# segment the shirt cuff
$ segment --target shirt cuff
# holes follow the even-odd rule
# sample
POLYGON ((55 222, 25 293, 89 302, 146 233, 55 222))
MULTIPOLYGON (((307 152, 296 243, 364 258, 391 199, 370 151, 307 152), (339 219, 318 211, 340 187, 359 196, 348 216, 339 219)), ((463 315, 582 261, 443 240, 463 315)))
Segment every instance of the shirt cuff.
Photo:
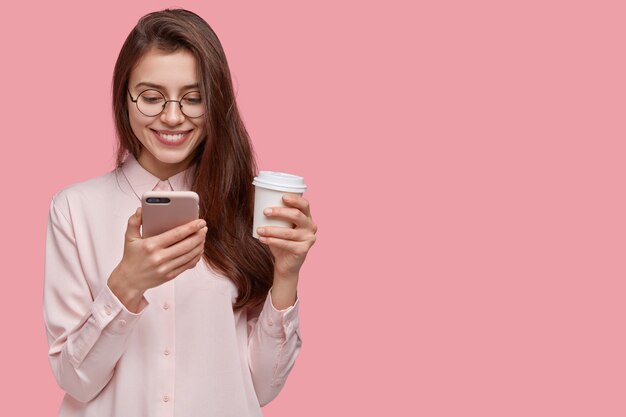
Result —
POLYGON ((271 289, 270 289, 263 308, 260 315, 259 320, 266 333, 275 338, 288 339, 292 337, 294 333, 299 332, 299 318, 298 316, 299 302, 298 298, 293 305, 283 310, 279 310, 274 307, 271 296, 271 289))
POLYGON ((92 313, 99 328, 103 331, 108 325, 109 329, 116 333, 123 333, 132 327, 130 326, 137 321, 148 304, 146 299, 142 297, 139 313, 133 313, 128 310, 115 295, 106 284, 92 304, 92 313))

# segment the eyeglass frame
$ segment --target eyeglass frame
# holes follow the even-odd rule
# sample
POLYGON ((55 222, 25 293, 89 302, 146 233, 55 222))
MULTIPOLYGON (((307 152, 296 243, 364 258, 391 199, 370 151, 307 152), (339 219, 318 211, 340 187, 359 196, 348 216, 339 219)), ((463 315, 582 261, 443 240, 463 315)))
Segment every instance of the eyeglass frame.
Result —
POLYGON ((202 93, 196 90, 187 92, 178 100, 168 100, 164 93, 159 90, 153 88, 149 88, 144 90, 138 94, 136 99, 134 99, 129 89, 127 88, 128 93, 132 102, 136 105, 138 111, 142 114, 147 117, 156 117, 160 115, 166 109, 168 102, 175 102, 179 104, 179 108, 181 113, 186 117, 194 119, 202 117, 206 114, 204 113, 196 117, 188 116, 183 110, 183 106, 181 102, 184 97, 189 94, 194 93, 202 93), (162 109, 159 113, 151 116, 144 113, 139 109, 138 100, 141 95, 147 91, 155 91, 159 93, 165 100, 163 104, 162 109))

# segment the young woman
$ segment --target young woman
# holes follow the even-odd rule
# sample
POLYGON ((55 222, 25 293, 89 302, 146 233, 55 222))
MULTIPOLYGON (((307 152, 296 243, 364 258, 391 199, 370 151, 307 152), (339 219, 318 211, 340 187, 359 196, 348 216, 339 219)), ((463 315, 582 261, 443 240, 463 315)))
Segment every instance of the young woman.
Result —
POLYGON ((66 393, 59 416, 261 416, 261 408, 279 394, 301 347, 296 293, 299 271, 317 233, 307 200, 293 193, 283 196, 286 207, 272 208, 267 216, 292 222, 294 228, 261 227, 259 241, 252 236, 255 163, 249 138, 237 108, 227 61, 217 36, 202 18, 186 10, 166 10, 145 15, 126 39, 118 58, 113 75, 113 109, 119 142, 118 167, 110 173, 62 190, 52 199, 46 242, 44 313, 49 345, 49 360, 57 382, 66 393), (151 190, 193 190, 200 195, 200 219, 150 238, 140 237, 142 193, 151 190))

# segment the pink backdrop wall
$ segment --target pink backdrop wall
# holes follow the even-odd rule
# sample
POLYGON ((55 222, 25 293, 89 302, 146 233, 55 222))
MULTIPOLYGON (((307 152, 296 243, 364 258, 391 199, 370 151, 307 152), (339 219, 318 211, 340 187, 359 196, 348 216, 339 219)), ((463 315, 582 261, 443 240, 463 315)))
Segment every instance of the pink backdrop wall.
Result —
POLYGON ((5 199, 2 205, 1 342, 3 415, 55 415, 62 395, 48 368, 41 305, 45 229, 49 200, 58 189, 112 169, 114 140, 110 111, 110 83, 113 65, 124 38, 142 14, 169 6, 182 6, 200 13, 221 37, 238 89, 239 104, 255 145, 261 168, 298 173, 306 178, 319 238, 301 274, 303 352, 282 394, 264 410, 267 417, 336 415, 503 416, 626 416, 626 340, 624 336, 626 203, 624 183, 626 77, 624 3, 619 1, 322 1, 310 2, 250 2, 232 1, 16 2, 3 8, 0 29, 2 44, 2 176, 5 199))

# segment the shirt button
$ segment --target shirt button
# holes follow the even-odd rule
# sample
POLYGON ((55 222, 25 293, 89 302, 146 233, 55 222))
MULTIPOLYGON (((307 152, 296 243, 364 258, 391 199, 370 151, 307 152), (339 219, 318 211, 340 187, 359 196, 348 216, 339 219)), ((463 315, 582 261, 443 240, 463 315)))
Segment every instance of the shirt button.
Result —
POLYGON ((119 320, 120 327, 121 326, 125 326, 127 324, 126 321, 122 319, 123 320, 119 320))
POLYGON ((108 306, 105 306, 104 310, 106 315, 111 315, 112 313, 111 307, 107 305, 108 306))
POLYGON ((167 356, 170 354, 170 351, 167 349, 164 350, 164 355, 167 356))
POLYGON ((273 321, 270 321, 268 322, 269 326, 273 326, 273 321))
POLYGON ((168 305, 170 304, 166 303, 163 305, 163 309, 166 310, 168 310, 170 306, 168 305))
POLYGON ((171 398, 167 395, 164 395, 162 399, 163 399, 164 402, 168 402, 170 399, 171 398))

